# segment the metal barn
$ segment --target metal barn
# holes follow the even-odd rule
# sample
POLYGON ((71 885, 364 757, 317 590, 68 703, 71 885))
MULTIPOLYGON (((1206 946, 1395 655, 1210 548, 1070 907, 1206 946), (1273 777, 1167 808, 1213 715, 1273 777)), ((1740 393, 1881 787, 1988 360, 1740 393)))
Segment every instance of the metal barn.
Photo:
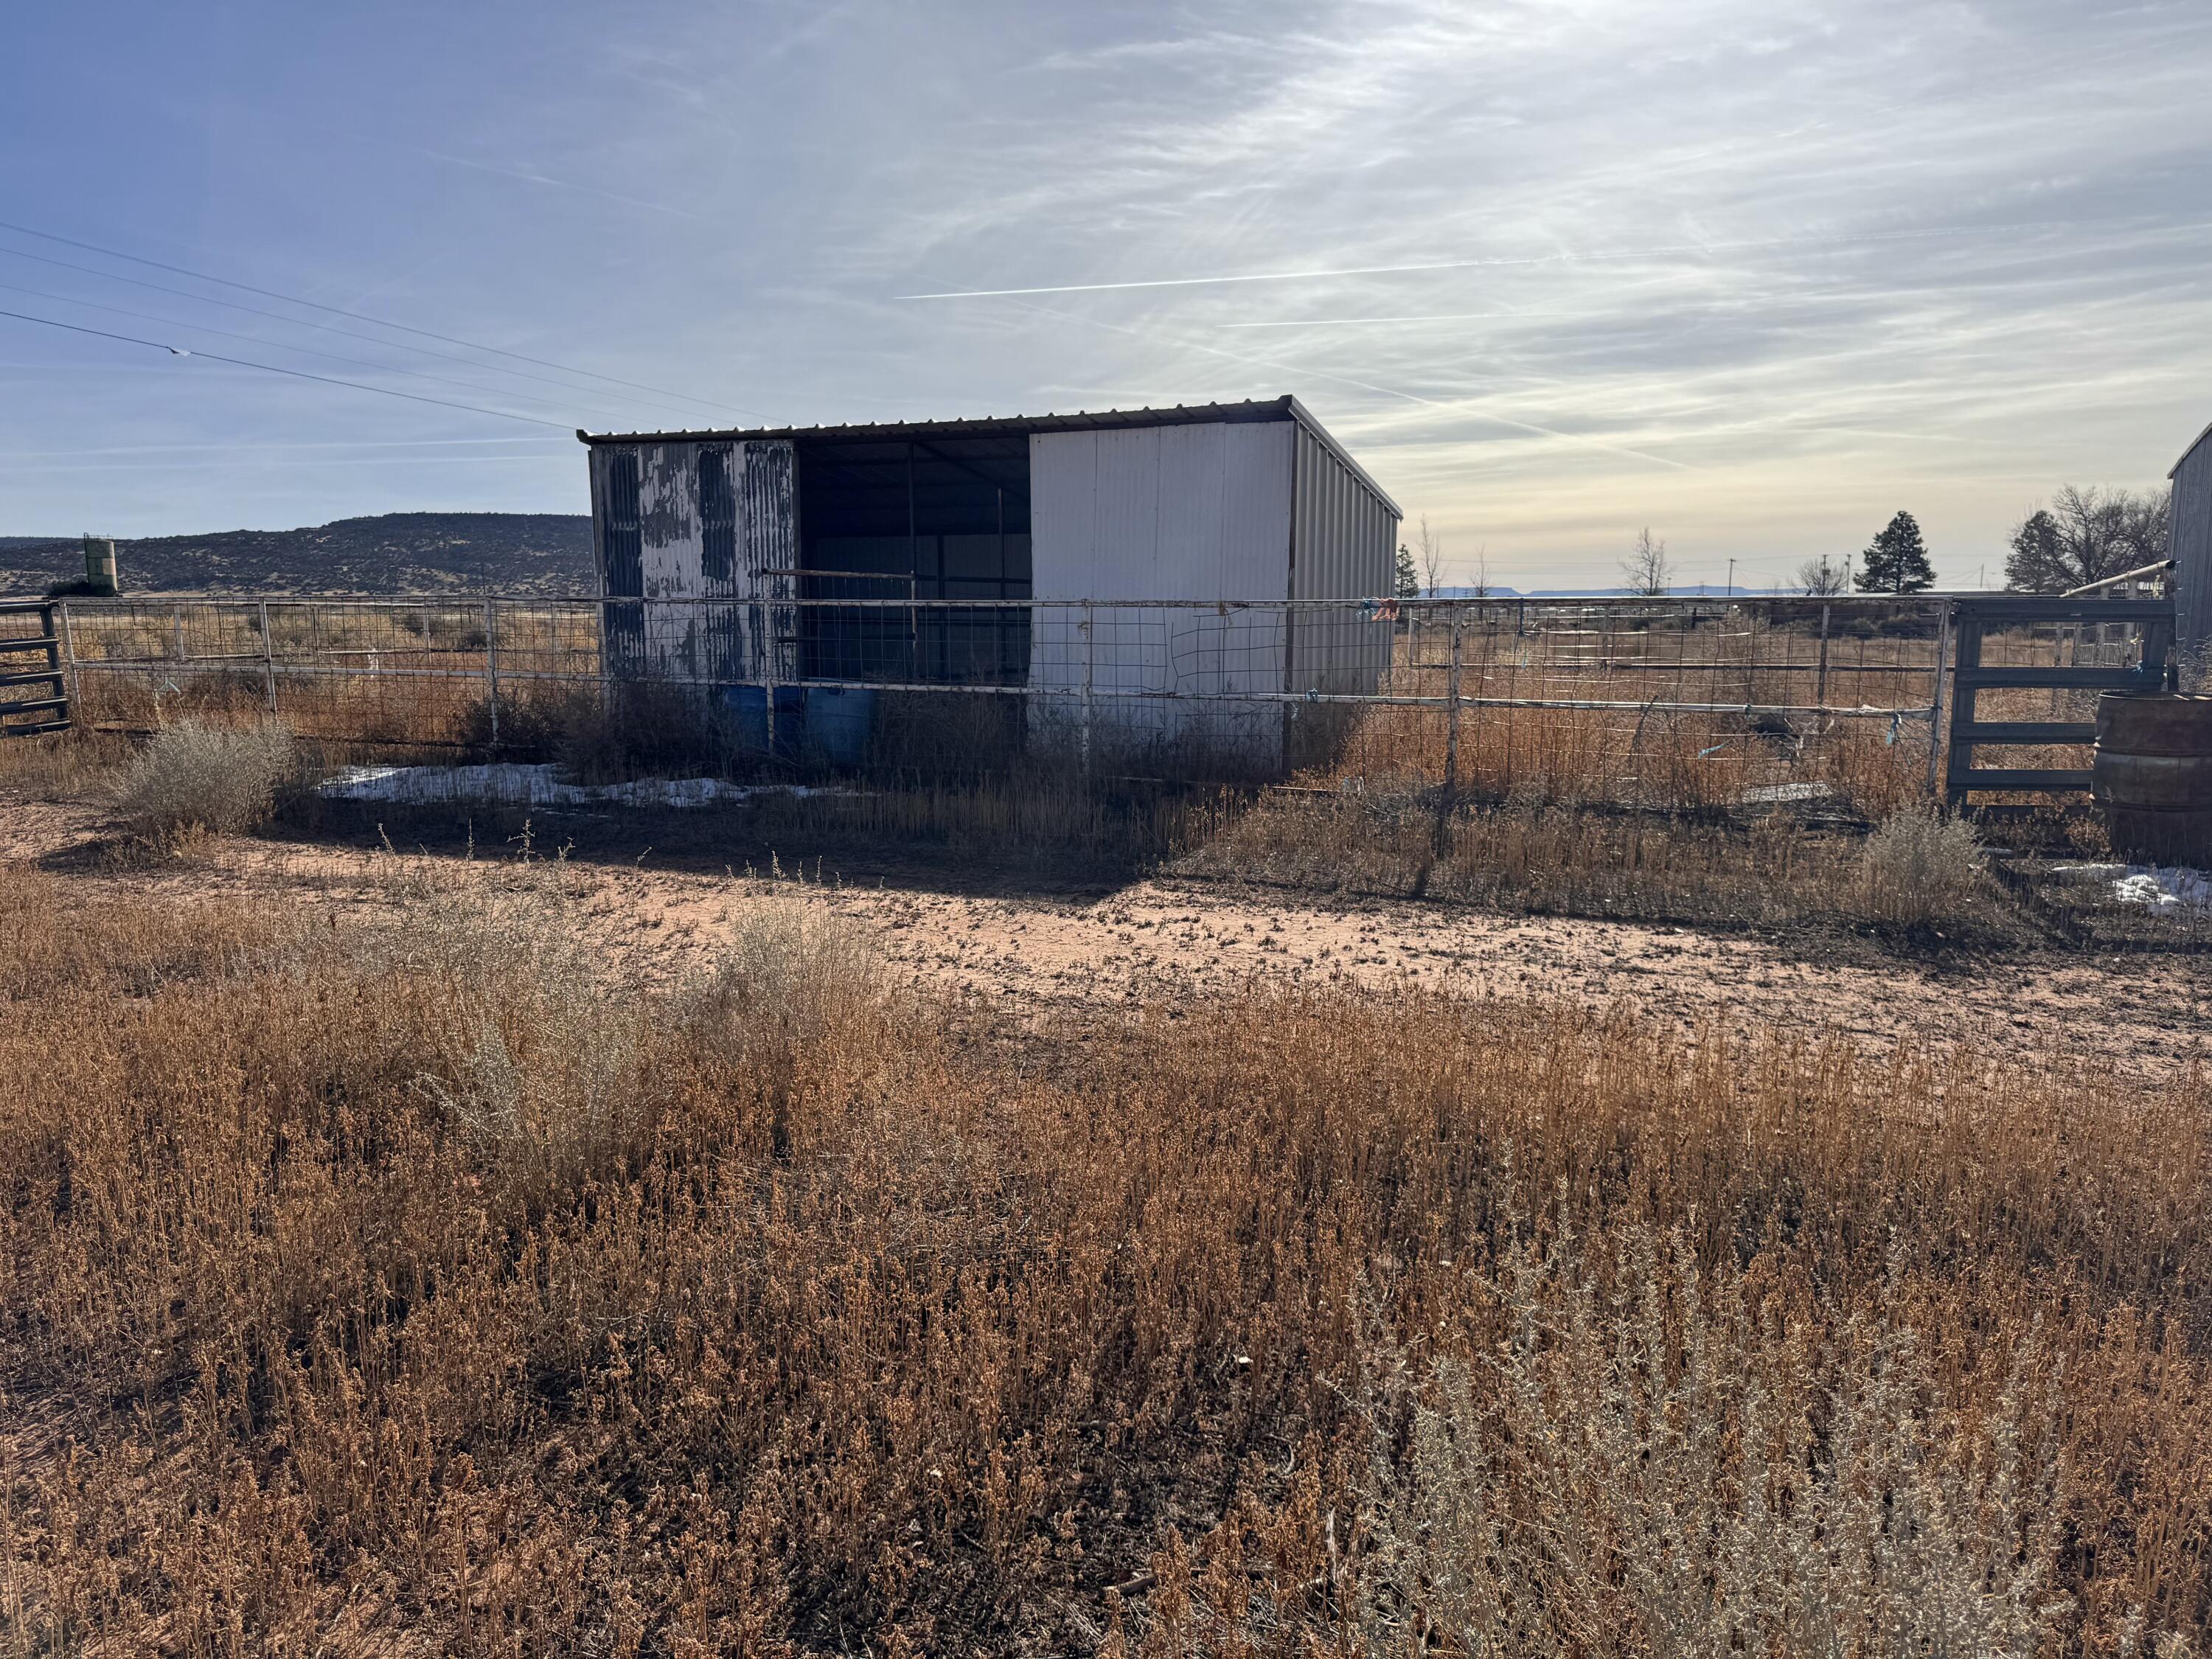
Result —
POLYGON ((1000 690, 1024 706, 1033 744, 1080 716, 1086 744, 1097 722, 1124 738, 1180 740, 1199 733, 1264 763, 1279 757, 1286 696, 1375 690, 1389 662, 1389 630, 1362 619, 1356 603, 1391 591, 1400 508, 1293 397, 1240 403, 1022 417, 672 434, 578 434, 587 447, 606 672, 721 687, 784 745, 796 732, 837 753, 864 744, 878 689, 1000 690))
POLYGON ((2212 671, 2212 428, 2206 428, 2188 448, 2170 472, 2169 556, 2175 562, 2172 580, 2177 611, 2176 641, 2191 670, 2201 675, 2212 671))

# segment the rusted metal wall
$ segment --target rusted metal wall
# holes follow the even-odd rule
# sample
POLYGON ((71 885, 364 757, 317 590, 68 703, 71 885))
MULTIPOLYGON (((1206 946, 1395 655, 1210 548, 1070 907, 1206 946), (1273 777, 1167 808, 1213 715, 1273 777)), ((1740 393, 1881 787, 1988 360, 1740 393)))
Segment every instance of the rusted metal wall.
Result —
POLYGON ((792 446, 787 441, 702 442, 684 441, 595 446, 591 453, 594 540, 603 594, 603 633, 610 672, 725 684, 791 680, 796 672, 789 605, 797 555, 792 446))

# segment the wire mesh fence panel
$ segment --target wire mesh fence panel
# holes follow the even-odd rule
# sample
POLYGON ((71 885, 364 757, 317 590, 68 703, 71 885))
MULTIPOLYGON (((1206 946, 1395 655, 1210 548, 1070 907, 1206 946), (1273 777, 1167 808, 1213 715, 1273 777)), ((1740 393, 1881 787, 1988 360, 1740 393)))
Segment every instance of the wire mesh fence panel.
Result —
POLYGON ((1458 659, 1456 721, 1408 710, 1355 726, 1349 755, 1365 772, 1441 778, 1455 745, 1458 786, 1478 796, 1538 801, 1616 803, 1691 809, 1838 794, 1894 801, 1925 775, 1942 608, 1931 601, 1824 602, 1803 599, 1544 601, 1516 599, 1412 604, 1393 660, 1389 688, 1443 699, 1458 659))
MULTIPOLYGON (((1291 777, 1308 787, 1358 791, 1449 788, 1469 797, 1698 808, 1820 793, 1897 794, 1927 764, 1943 606, 1924 599, 1433 600, 1372 602, 915 599, 842 580, 833 592, 754 601, 507 598, 187 599, 79 602, 68 608, 73 672, 90 722, 143 728, 185 714, 283 718, 301 734, 337 743, 427 746, 560 757, 602 769, 686 765, 973 771, 1031 765, 1201 782, 1291 777)), ((2045 653, 2106 648, 2046 632, 1991 648, 2045 653)))

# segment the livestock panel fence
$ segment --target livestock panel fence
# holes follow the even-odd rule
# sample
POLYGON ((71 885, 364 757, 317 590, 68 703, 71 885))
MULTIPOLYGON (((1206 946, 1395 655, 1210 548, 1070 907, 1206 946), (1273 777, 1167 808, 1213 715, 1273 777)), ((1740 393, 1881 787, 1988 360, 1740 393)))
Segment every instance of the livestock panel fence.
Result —
MULTIPOLYGON (((330 743, 659 769, 969 772, 1029 764, 1060 764, 1095 777, 1237 781, 1262 777, 1321 789, 1442 791, 1451 798, 1712 809, 1838 797, 1865 807, 1942 789, 1946 706, 1967 710, 1966 738, 1986 742, 1990 706, 1959 702, 1946 684, 1959 660, 1960 596, 1382 599, 1365 602, 840 599, 646 601, 526 597, 192 597, 67 600, 52 605, 52 663, 78 724, 143 732, 179 718, 280 717, 302 736, 330 743)), ((1974 673, 2047 669, 2069 648, 2085 667, 2079 604, 2057 618, 1978 610, 1971 617, 1974 673)), ((2106 668, 2142 647, 2140 608, 2116 604, 2092 653, 2106 668)), ((2080 737, 2071 707, 2035 711, 2052 737, 2080 737)))

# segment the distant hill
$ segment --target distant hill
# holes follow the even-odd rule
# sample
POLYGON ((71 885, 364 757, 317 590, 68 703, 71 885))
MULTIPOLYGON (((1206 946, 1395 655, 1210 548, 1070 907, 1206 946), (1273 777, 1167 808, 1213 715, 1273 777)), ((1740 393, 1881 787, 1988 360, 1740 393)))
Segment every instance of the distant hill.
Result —
MULTIPOLYGON (((429 592, 586 593, 595 589, 588 516, 480 513, 409 513, 341 520, 326 525, 287 531, 232 531, 196 535, 118 540, 118 562, 125 592, 429 592)), ((83 574, 82 540, 0 537, 0 595, 33 595, 83 574)))

